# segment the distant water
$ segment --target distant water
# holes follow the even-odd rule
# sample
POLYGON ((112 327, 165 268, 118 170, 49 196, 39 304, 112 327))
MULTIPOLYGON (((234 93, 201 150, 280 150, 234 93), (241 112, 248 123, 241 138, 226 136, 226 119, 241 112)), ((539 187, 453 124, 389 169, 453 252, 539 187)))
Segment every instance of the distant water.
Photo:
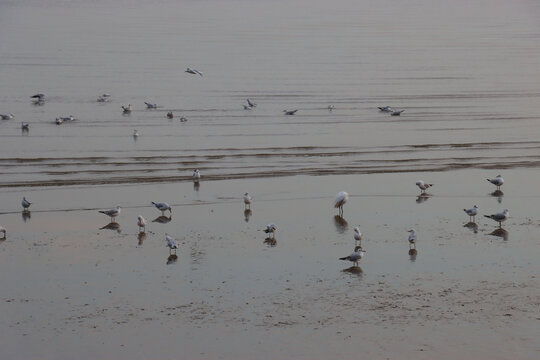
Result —
POLYGON ((462 168, 490 168, 539 167, 540 139, 540 3, 533 1, 337 1, 136 1, 20 1, 0 1, 0 113, 14 113, 16 120, 0 121, 0 187, 180 181, 190 179, 192 169, 199 168, 206 179, 422 171, 445 171, 462 168), (399 117, 391 117, 376 108, 385 105, 407 110, 399 117), (44 92, 48 100, 41 106, 31 104, 31 94, 44 92), (55 126, 54 118, 74 114, 77 122, 55 126), (254 110, 242 110, 247 97, 259 104, 254 110), (113 95, 110 103, 95 102, 104 91, 113 95), (183 72, 188 66, 201 70, 203 77, 183 72), (134 112, 123 116, 121 105, 133 104, 134 112), (20 121, 31 123, 29 134, 21 133, 20 121), (144 100, 158 104, 158 110, 145 110, 144 100), (284 116, 284 109, 300 109, 295 116, 284 116), (135 128, 142 135, 136 140, 131 136, 135 128), (165 118, 168 111, 174 112, 174 120, 165 118), (189 121, 180 124, 179 117, 184 115, 189 121))

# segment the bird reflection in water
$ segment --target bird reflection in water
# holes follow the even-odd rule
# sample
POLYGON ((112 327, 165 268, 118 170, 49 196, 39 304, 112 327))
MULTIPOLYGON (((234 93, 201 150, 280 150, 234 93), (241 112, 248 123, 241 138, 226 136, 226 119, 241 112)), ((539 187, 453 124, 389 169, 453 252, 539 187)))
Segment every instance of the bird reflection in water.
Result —
POLYGON ((420 204, 426 202, 431 196, 430 194, 426 193, 421 193, 416 199, 416 203, 420 204))
POLYGON ((172 219, 172 215, 171 215, 168 217, 161 215, 154 219, 152 222, 155 222, 163 224, 169 223, 172 219))
POLYGON ((509 235, 508 231, 502 228, 498 228, 496 229, 490 233, 488 234, 490 235, 499 237, 506 241, 507 240, 508 240, 509 235))
POLYGON ((252 210, 250 209, 245 209, 244 212, 244 219, 246 223, 249 222, 250 218, 252 215, 252 210))
POLYGON ((477 233, 478 231, 478 225, 474 222, 469 222, 464 225, 464 227, 469 229, 473 231, 473 233, 477 233))
POLYGON ((199 181, 195 181, 194 179, 193 186, 194 191, 198 192, 200 188, 200 183, 199 181))
POLYGON ((148 235, 144 232, 139 232, 138 236, 137 234, 138 244, 140 246, 142 246, 143 243, 147 236, 148 235))
POLYGON ((346 232, 348 229, 348 223, 343 217, 339 215, 335 215, 334 218, 334 224, 338 232, 342 234, 346 232))
POLYGON ((120 224, 116 222, 111 222, 106 225, 100 228, 100 230, 102 230, 104 229, 117 231, 118 233, 122 233, 121 232, 120 224))
POLYGON ((167 257, 167 261, 166 264, 168 265, 176 263, 177 259, 178 261, 178 256, 175 254, 171 254, 167 257))
POLYGON ((493 197, 496 197, 499 204, 503 202, 502 201, 504 194, 501 190, 497 190, 489 194, 493 197))
POLYGON ((31 212, 28 210, 24 210, 21 215, 22 217, 23 222, 25 222, 25 223, 31 219, 31 212))
POLYGON ((269 247, 275 247, 277 244, 277 239, 276 241, 275 237, 268 237, 264 239, 263 243, 267 245, 269 247))
POLYGON ((418 252, 414 247, 413 249, 409 249, 408 253, 410 261, 413 262, 415 261, 417 256, 418 252))
POLYGON ((358 276, 358 277, 362 277, 363 273, 363 271, 361 267, 352 265, 351 267, 343 269, 342 272, 358 276))

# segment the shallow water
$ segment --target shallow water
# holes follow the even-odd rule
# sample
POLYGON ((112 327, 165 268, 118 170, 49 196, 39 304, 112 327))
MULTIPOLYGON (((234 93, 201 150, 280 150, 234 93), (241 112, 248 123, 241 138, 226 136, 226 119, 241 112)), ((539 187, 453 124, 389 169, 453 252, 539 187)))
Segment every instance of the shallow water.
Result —
POLYGON ((0 224, 8 228, 8 238, 0 243, 0 314, 7 330, 0 345, 1 358, 224 358, 332 358, 358 355, 359 349, 372 358, 537 358, 538 260, 538 173, 540 89, 539 5, 533 1, 468 1, 345 1, 153 1, 23 1, 0 1, 0 113, 13 113, 16 120, 0 121, 0 224), (353 250, 352 228, 360 224, 367 253, 359 269, 337 259, 353 250), (334 217, 333 196, 343 189, 352 195, 342 219, 334 217), (509 208, 512 215, 501 231, 492 220, 480 216, 509 208), (172 219, 161 219, 150 201, 167 201, 173 205, 172 219), (123 205, 117 225, 112 225, 96 210, 123 205), (181 243, 176 259, 170 258, 163 234, 173 234, 181 243), (479 205, 478 227, 468 226, 462 208, 479 205), (406 238, 411 226, 419 232, 417 254, 410 254, 406 238), (500 173, 507 181, 499 195, 485 179, 500 173), (279 225, 275 242, 268 240, 261 230, 270 221, 279 225), (137 236, 136 215, 150 220, 145 239, 137 236), (436 185, 422 198, 414 182, 421 178, 436 185), (246 214, 240 197, 248 190, 255 198, 251 213, 246 214), (376 109, 384 104, 407 110, 398 118, 376 109), (30 215, 19 212, 22 195, 33 201, 30 215), (33 105, 28 97, 41 91, 48 97, 43 105, 33 105), (198 187, 190 181, 193 168, 201 168, 202 180, 198 187), (72 114, 77 121, 56 126, 53 119, 72 114), (98 94, 112 93, 111 103, 96 103, 98 94), (259 104, 254 110, 242 110, 247 97, 259 104), (202 77, 183 72, 189 66, 203 71, 202 77), (130 115, 122 115, 121 104, 135 107, 130 115), (156 110, 145 110, 144 100, 160 105, 156 110), (283 109, 300 109, 295 116, 283 116, 283 109), (21 132, 20 121, 30 122, 30 132, 21 132), (164 115, 170 110, 176 115, 171 121, 164 115), (131 137, 135 128, 142 136, 131 137))

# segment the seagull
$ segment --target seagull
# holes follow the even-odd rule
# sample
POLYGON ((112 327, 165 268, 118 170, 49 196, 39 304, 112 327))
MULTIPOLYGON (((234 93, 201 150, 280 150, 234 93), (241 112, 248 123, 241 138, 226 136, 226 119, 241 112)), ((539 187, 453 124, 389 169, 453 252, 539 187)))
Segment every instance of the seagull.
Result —
POLYGON ((359 246, 356 246, 354 252, 349 255, 345 257, 339 258, 339 260, 347 260, 354 263, 355 266, 358 266, 358 262, 362 259, 366 252, 359 246))
POLYGON ((3 237, 1 238, 5 239, 6 237, 6 229, 2 226, 0 226, 0 233, 3 233, 3 237))
POLYGON ((28 209, 32 203, 28 201, 24 196, 23 199, 21 203, 22 206, 24 211, 28 211, 28 209))
POLYGON ((193 177, 193 181, 198 182, 201 177, 199 169, 195 169, 192 176, 193 177))
POLYGON ((422 180, 418 180, 416 183, 417 186, 421 189, 421 193, 425 193, 425 189, 426 190, 434 185, 432 184, 427 184, 423 181, 422 180))
POLYGON ((57 117, 56 120, 55 119, 57 125, 61 125, 63 122, 74 121, 76 120, 74 116, 72 115, 68 116, 70 117, 57 117))
POLYGON ((252 201, 252 199, 251 194, 250 196, 248 192, 246 192, 243 197, 244 205, 245 203, 245 208, 250 208, 252 201))
POLYGON ((179 118, 180 122, 186 122, 189 120, 185 117, 183 116, 179 118))
POLYGON ((178 248, 178 243, 176 239, 167 234, 165 234, 166 236, 167 245, 169 248, 171 253, 173 249, 175 253, 176 255, 176 251, 178 248))
POLYGON ((173 113, 172 112, 168 112, 167 114, 167 118, 172 119, 173 117, 173 113))
POLYGON ((36 99, 37 103, 38 102, 44 101, 45 97, 46 96, 42 93, 37 93, 39 94, 36 94, 32 96, 31 97, 31 98, 36 99))
POLYGON ((472 208, 468 209, 463 209, 466 214, 469 215, 470 219, 469 220, 474 223, 475 217, 477 215, 479 207, 476 205, 475 204, 472 208))
POLYGON ((343 216, 343 206, 348 200, 349 195, 348 194, 347 192, 342 191, 337 194, 334 201, 334 207, 339 209, 339 216, 343 216))
POLYGON ((21 129, 24 131, 28 131, 30 126, 30 124, 28 123, 21 122, 21 129))
POLYGON ((391 112, 391 116, 400 116, 402 112, 406 111, 404 110, 394 110, 392 111, 391 112))
POLYGON ((249 99, 249 98, 245 100, 247 101, 249 107, 252 108, 256 107, 258 105, 249 99))
POLYGON ((362 235, 360 231, 359 227, 354 227, 354 236, 353 234, 355 241, 361 241, 362 239, 362 235))
POLYGON ((287 115, 293 115, 299 110, 297 109, 295 110, 283 110, 284 114, 287 115))
POLYGON ((508 209, 504 209, 503 212, 493 214, 489 215, 483 215, 487 218, 491 218, 493 220, 498 222, 499 223, 499 227, 501 227, 501 223, 508 219, 509 215, 509 211, 508 209))
POLYGON ((410 233, 408 240, 410 244, 410 249, 413 245, 415 249, 416 247, 416 242, 417 238, 416 233, 414 229, 410 229, 408 232, 410 233))
POLYGON ((0 114, 0 118, 3 120, 9 120, 14 119, 14 115, 10 113, 11 114, 0 114))
POLYGON ((57 118, 56 118, 55 122, 57 125, 61 125, 63 123, 63 119, 59 117, 57 118))
POLYGON ((169 210, 172 215, 172 210, 169 204, 165 202, 162 202, 158 203, 152 202, 152 203, 156 208, 162 212, 162 215, 164 215, 164 212, 167 210, 169 210))
POLYGON ((188 67, 185 72, 192 74, 197 74, 201 76, 203 76, 202 72, 198 71, 199 70, 193 69, 188 67))
POLYGON ((139 137, 139 132, 135 129, 133 133, 133 137, 135 138, 139 137))
POLYGON ((104 93, 106 94, 103 94, 99 96, 98 95, 97 102, 109 102, 111 100, 111 96, 112 95, 104 93))
POLYGON ((141 232, 141 228, 143 229, 142 232, 145 232, 145 228, 147 223, 145 219, 144 219, 142 215, 139 215, 137 218, 137 224, 139 228, 140 233, 141 232))
POLYGON ((276 230, 277 230, 277 226, 273 223, 269 223, 263 231, 268 234, 269 233, 270 233, 272 238, 273 238, 276 230))
POLYGON ((497 186, 497 190, 500 190, 500 187, 504 184, 504 180, 501 175, 497 175, 494 179, 487 179, 487 181, 488 181, 496 186, 497 186))
POLYGON ((246 110, 250 110, 253 108, 248 105, 243 104, 243 109, 246 110))
POLYGON ((384 106, 382 107, 378 107, 378 109, 382 112, 392 112, 392 110, 390 106, 384 106))
POLYGON ((100 210, 99 212, 104 214, 110 217, 111 218, 111 222, 114 222, 115 218, 120 215, 121 210, 121 206, 119 205, 115 206, 117 207, 107 210, 100 210))
POLYGON ((327 108, 330 112, 331 111, 336 108, 335 107, 334 105, 328 105, 327 108))
POLYGON ((147 102, 143 102, 146 104, 148 110, 149 109, 157 109, 157 104, 152 104, 147 102))
POLYGON ((131 103, 130 105, 129 103, 127 107, 123 106, 121 106, 123 110, 123 113, 126 114, 131 113, 132 109, 131 107, 131 103))

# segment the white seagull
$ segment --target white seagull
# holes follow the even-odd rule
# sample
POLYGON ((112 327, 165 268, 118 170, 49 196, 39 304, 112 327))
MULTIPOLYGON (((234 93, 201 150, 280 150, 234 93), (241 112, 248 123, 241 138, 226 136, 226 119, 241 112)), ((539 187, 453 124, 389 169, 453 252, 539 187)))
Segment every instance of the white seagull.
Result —
POLYGON ((335 107, 334 105, 328 105, 327 108, 330 112, 331 111, 336 108, 335 107))
POLYGON ((408 239, 411 248, 413 245, 415 249, 416 247, 416 243, 417 237, 416 233, 414 229, 410 229, 408 232, 410 233, 408 239))
POLYGON ((32 203, 28 201, 24 196, 23 199, 21 203, 22 206, 24 211, 28 211, 28 209, 32 203))
POLYGON ((2 226, 0 226, 0 233, 3 233, 3 235, 2 239, 5 239, 6 237, 6 229, 2 226))
POLYGON ((497 187, 497 190, 500 190, 500 187, 504 184, 504 180, 501 175, 497 175, 494 179, 488 179, 486 180, 493 184, 497 187))
POLYGON ((146 105, 148 110, 149 109, 157 109, 158 105, 157 107, 157 104, 147 103, 149 102, 144 102, 146 105))
POLYGON ((135 129, 133 133, 133 137, 135 138, 139 137, 140 133, 139 135, 139 132, 135 129))
POLYGON ((406 110, 394 110, 392 111, 391 112, 391 116, 399 116, 406 110))
POLYGON ((256 103, 252 101, 249 98, 245 100, 247 101, 249 107, 252 108, 256 107, 257 105, 256 103))
POLYGON ((251 194, 250 196, 248 192, 246 192, 243 197, 244 205, 245 203, 245 208, 250 208, 252 201, 252 199, 251 194))
POLYGON ((172 210, 169 204, 165 202, 162 202, 158 203, 152 202, 152 203, 157 209, 161 211, 163 216, 164 216, 164 212, 168 210, 172 215, 172 210))
POLYGON ((275 231, 277 230, 277 226, 273 223, 269 223, 264 230, 264 232, 268 234, 268 233, 271 234, 271 237, 274 237, 275 231))
POLYGON ((198 71, 199 70, 193 69, 188 67, 185 72, 192 74, 196 74, 202 76, 203 76, 202 72, 198 71))
POLYGON ((433 184, 428 184, 421 180, 418 180, 416 183, 416 185, 420 188, 422 193, 423 193, 429 188, 433 186, 433 184))
POLYGON ((378 107, 378 109, 382 112, 391 112, 393 111, 390 106, 384 106, 382 107, 378 107))
POLYGON ((24 131, 28 131, 30 126, 30 124, 28 123, 21 122, 21 129, 24 131))
POLYGON ((362 239, 362 235, 360 231, 359 227, 354 227, 354 236, 353 234, 355 241, 361 241, 362 239))
POLYGON ((199 169, 195 169, 193 172, 192 176, 193 180, 193 181, 198 182, 200 180, 201 176, 199 169))
POLYGON ((0 114, 0 118, 3 120, 9 120, 14 119, 14 115, 10 113, 11 114, 0 114))
POLYGON ((243 109, 246 110, 250 110, 253 108, 248 105, 243 104, 243 109))
POLYGON ((334 201, 334 207, 338 209, 340 217, 341 216, 343 216, 343 206, 348 200, 349 196, 347 192, 343 191, 337 194, 334 201))
POLYGON ((297 109, 293 110, 283 110, 284 114, 287 115, 293 115, 299 110, 297 109))
POLYGON ((178 248, 178 243, 176 239, 167 234, 165 234, 166 236, 167 245, 169 248, 171 253, 173 249, 175 253, 176 255, 176 251, 178 248))
POLYGON ((63 123, 63 122, 67 122, 74 121, 76 120, 74 116, 72 115, 68 116, 70 117, 57 117, 56 120, 55 119, 57 125, 59 125, 63 123))
POLYGON ((474 223, 475 217, 477 215, 479 207, 476 205, 475 204, 472 208, 468 209, 463 209, 464 211, 470 218, 469 220, 474 223))
POLYGON ((127 107, 123 106, 121 106, 123 110, 123 113, 126 114, 131 113, 132 109, 131 107, 131 103, 130 105, 129 103, 127 107))
POLYGON ((107 210, 100 210, 99 213, 102 213, 110 217, 111 218, 111 222, 114 222, 115 218, 120 215, 121 210, 121 206, 119 205, 115 206, 117 207, 107 210))
POLYGON ((508 219, 509 215, 509 211, 508 209, 504 209, 503 212, 501 212, 489 215, 483 215, 486 217, 498 222, 500 227, 501 225, 501 223, 508 219))
POLYGON ((39 94, 36 94, 32 96, 31 97, 31 98, 36 99, 37 103, 38 102, 44 101, 45 97, 46 96, 42 93, 37 93, 39 94))
POLYGON ((355 266, 358 266, 358 262, 362 259, 366 252, 359 246, 356 246, 354 252, 349 255, 345 257, 339 258, 339 260, 347 260, 354 263, 355 266))
POLYGON ((140 233, 141 232, 141 228, 143 229, 142 232, 145 232, 145 228, 147 223, 143 216, 141 215, 140 214, 137 218, 137 224, 139 228, 140 233))

